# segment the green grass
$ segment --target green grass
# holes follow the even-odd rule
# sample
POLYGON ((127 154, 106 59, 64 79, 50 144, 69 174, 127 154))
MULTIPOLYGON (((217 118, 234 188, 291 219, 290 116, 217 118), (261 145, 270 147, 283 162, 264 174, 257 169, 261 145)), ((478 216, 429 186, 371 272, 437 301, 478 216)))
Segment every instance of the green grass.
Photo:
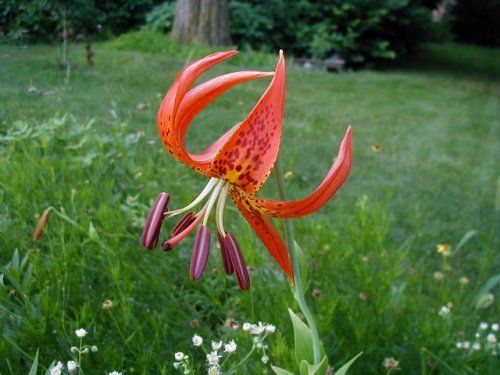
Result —
MULTIPOLYGON (((27 259, 24 268, 11 266, 2 269, 4 287, 0 288, 0 374, 26 373, 38 348, 42 368, 55 360, 70 360, 69 348, 76 343, 73 330, 84 326, 89 332, 87 343, 98 345, 89 374, 122 369, 128 374, 172 374, 173 352, 189 350, 194 331, 207 338, 234 337, 243 347, 244 337, 223 327, 226 320, 273 322, 280 333, 270 340, 271 363, 291 368, 292 333, 286 307, 296 308, 284 278, 233 206, 226 215, 229 227, 237 234, 252 272, 252 290, 241 294, 232 278, 208 272, 213 268, 221 269, 218 254, 212 254, 207 272, 199 283, 188 280, 191 237, 171 253, 144 252, 137 243, 147 211, 159 191, 171 192, 171 207, 185 206, 201 189, 206 179, 170 159, 158 140, 155 127, 156 110, 171 81, 186 61, 210 52, 205 47, 176 45, 154 35, 132 34, 96 47, 96 66, 87 67, 82 46, 72 45, 70 82, 57 67, 58 46, 0 46, 0 176, 0 265, 7 265, 16 250, 27 259), (55 207, 42 238, 34 244, 30 239, 40 213, 49 206, 55 207), (105 298, 113 301, 113 308, 105 310, 100 307, 105 298), (195 318, 201 323, 195 331, 189 323, 195 318)), ((366 352, 353 367, 352 374, 381 373, 384 357, 398 357, 403 374, 492 374, 499 360, 490 354, 456 350, 457 340, 473 340, 479 322, 498 320, 498 301, 483 310, 475 307, 481 287, 499 270, 498 239, 500 122, 498 98, 500 93, 498 51, 454 45, 428 47, 411 65, 387 71, 366 71, 332 75, 317 71, 297 71, 288 63, 287 98, 281 155, 284 169, 294 173, 286 182, 290 199, 299 198, 314 190, 328 168, 348 123, 353 125, 355 158, 351 176, 334 201, 315 215, 294 221, 296 236, 310 261, 308 295, 318 288, 323 296, 310 299, 331 364, 337 366, 361 351, 366 352), (479 232, 446 262, 435 251, 436 243, 456 244, 471 229, 479 232), (447 319, 437 316, 440 307, 452 301, 452 313, 447 319), (457 280, 466 275, 471 283, 461 286, 457 280), (436 270, 445 273, 441 282, 434 279, 436 270), (381 153, 373 152, 373 144, 381 145, 381 153)), ((201 149, 226 128, 245 117, 268 83, 263 80, 232 89, 199 116, 188 135, 190 148, 201 149)), ((244 52, 236 60, 214 68, 210 75, 241 69, 274 69, 274 57, 244 52)), ((243 373, 261 373, 263 367, 256 358, 243 373)), ((261 196, 275 196, 271 178, 261 196)), ((498 298, 498 285, 490 290, 498 298)))

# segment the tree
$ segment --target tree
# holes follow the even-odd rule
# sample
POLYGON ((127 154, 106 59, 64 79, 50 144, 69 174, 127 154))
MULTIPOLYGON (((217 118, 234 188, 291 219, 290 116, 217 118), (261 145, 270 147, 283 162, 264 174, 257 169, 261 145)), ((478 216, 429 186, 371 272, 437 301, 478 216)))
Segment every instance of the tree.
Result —
POLYGON ((231 44, 229 28, 229 13, 228 0, 177 0, 176 11, 174 24, 171 35, 173 39, 179 42, 192 42, 213 45, 227 45, 231 44))

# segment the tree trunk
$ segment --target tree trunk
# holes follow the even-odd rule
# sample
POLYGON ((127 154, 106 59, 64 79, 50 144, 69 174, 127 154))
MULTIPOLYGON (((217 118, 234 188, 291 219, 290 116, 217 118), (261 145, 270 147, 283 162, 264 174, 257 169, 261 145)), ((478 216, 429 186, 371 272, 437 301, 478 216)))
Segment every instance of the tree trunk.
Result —
POLYGON ((191 42, 207 44, 214 46, 231 44, 231 40, 229 30, 229 15, 228 0, 177 0, 176 13, 173 28, 171 35, 172 39, 179 42, 191 42))

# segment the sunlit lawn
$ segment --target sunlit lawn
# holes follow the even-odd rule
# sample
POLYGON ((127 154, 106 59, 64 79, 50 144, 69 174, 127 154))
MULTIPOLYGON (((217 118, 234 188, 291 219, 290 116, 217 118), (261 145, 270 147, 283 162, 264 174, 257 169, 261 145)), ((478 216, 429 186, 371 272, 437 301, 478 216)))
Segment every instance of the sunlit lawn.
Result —
MULTIPOLYGON (((172 208, 188 204, 202 188, 206 179, 172 160, 155 135, 155 115, 162 96, 187 59, 201 57, 198 49, 170 49, 170 54, 129 51, 119 44, 96 47, 96 66, 87 67, 82 46, 71 46, 71 76, 58 69, 58 46, 0 46, 0 265, 6 266, 16 250, 28 259, 19 276, 3 268, 5 286, 0 291, 0 374, 26 373, 38 348, 44 370, 54 360, 70 360, 69 348, 75 344, 74 330, 83 326, 89 331, 88 342, 99 346, 86 373, 123 370, 128 374, 173 374, 173 352, 191 350, 191 336, 196 332, 208 338, 232 337, 243 342, 244 337, 223 327, 226 320, 275 323, 279 333, 270 340, 271 363, 290 368, 292 339, 287 307, 296 309, 286 280, 234 207, 226 216, 230 229, 237 234, 252 272, 252 290, 241 294, 234 279, 222 275, 219 255, 215 250, 202 281, 192 282, 188 277, 191 238, 171 253, 146 253, 138 244, 144 218, 158 191, 170 191, 172 208), (36 244, 30 238, 40 213, 49 206, 55 207, 43 236, 36 244), (114 302, 111 310, 100 307, 105 298, 114 302), (193 318, 200 324, 193 330, 193 318)), ((296 236, 310 261, 308 296, 317 288, 322 297, 311 299, 331 364, 337 366, 363 350, 364 354, 353 367, 352 374, 383 373, 382 361, 387 357, 398 358, 403 374, 486 374, 500 364, 488 350, 456 350, 456 341, 473 340, 479 322, 499 320, 498 301, 483 309, 476 307, 479 295, 488 292, 498 298, 498 279, 491 281, 489 290, 481 287, 500 270, 498 227, 500 160, 500 66, 492 63, 499 51, 451 45, 428 48, 419 61, 387 71, 348 72, 340 75, 294 69, 289 60, 287 78, 287 98, 281 155, 283 166, 293 177, 286 179, 289 199, 297 199, 310 193, 326 173, 348 123, 353 125, 355 159, 351 176, 336 198, 316 215, 294 221, 296 236), (437 243, 450 243, 456 249, 462 236, 478 231, 446 261, 435 251, 437 243), (453 305, 449 317, 440 317, 437 312, 450 301, 453 305), (465 275, 470 283, 458 283, 465 275)), ((190 148, 199 150, 248 113, 268 83, 264 80, 232 89, 198 117, 188 135, 190 148)), ((248 53, 235 62, 220 65, 212 74, 248 68, 274 70, 273 57, 248 53)), ((257 356, 242 373, 262 373, 264 367, 257 356)), ((272 177, 261 196, 275 196, 272 177)))

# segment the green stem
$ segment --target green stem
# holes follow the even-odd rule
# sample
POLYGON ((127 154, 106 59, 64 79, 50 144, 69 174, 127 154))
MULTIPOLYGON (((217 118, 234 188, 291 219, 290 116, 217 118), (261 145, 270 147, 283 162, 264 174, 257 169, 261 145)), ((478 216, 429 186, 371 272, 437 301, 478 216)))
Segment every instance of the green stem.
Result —
MULTIPOLYGON (((299 261, 297 251, 296 251, 292 224, 291 220, 284 220, 284 229, 287 245, 290 255, 294 273, 294 295, 311 332, 313 343, 314 365, 318 365, 321 361, 320 348, 320 341, 318 332, 314 318, 311 311, 308 306, 305 298, 300 269, 299 261)), ((274 170, 276 178, 278 194, 281 200, 286 201, 286 195, 284 183, 283 174, 279 160, 276 160, 274 170)))
POLYGON ((228 373, 231 374, 235 373, 235 370, 249 359, 254 352, 255 350, 255 344, 253 344, 251 349, 243 359, 230 369, 228 373))

